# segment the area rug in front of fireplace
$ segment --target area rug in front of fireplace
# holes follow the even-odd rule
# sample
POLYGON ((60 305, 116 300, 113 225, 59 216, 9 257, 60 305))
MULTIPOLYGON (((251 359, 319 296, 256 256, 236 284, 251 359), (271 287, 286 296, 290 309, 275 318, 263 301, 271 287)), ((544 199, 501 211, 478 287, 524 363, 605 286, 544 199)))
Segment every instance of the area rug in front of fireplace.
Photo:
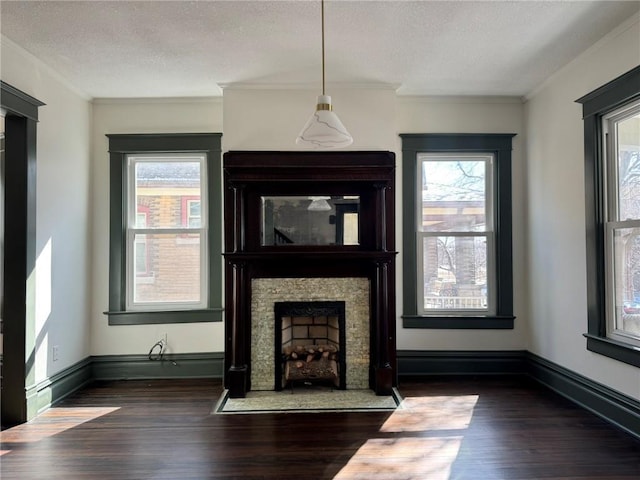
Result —
POLYGON ((217 414, 278 413, 348 412, 394 411, 400 404, 402 399, 398 391, 394 389, 393 394, 389 396, 377 396, 372 390, 331 390, 303 389, 276 391, 248 391, 246 398, 229 398, 227 389, 223 392, 212 413, 217 414))

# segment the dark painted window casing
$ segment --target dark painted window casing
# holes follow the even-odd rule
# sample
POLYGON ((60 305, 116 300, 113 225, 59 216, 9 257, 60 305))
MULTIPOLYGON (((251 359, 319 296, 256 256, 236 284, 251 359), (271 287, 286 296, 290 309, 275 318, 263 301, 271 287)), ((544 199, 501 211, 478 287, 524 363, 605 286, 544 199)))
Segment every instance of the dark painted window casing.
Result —
POLYGON ((512 139, 516 134, 401 134, 403 157, 402 175, 403 189, 403 324, 404 328, 447 329, 512 329, 514 322, 513 309, 512 228, 511 161, 512 139), (469 316, 422 315, 418 314, 417 255, 416 235, 417 227, 416 202, 417 154, 433 152, 444 152, 453 153, 460 152, 489 153, 495 155, 494 178, 495 202, 496 294, 496 315, 469 316))
POLYGON ((586 249, 588 330, 585 336, 587 340, 587 349, 594 352, 640 368, 640 351, 637 347, 607 338, 607 329, 605 307, 605 237, 604 233, 605 213, 605 179, 602 162, 602 119, 606 114, 640 98, 640 65, 577 100, 583 107, 585 168, 586 249))
POLYGON ((174 323, 212 322, 222 320, 222 276, 221 235, 222 222, 221 193, 221 133, 193 133, 191 134, 114 134, 106 135, 109 139, 110 165, 110 245, 109 268, 109 310, 104 313, 108 315, 110 325, 128 325, 174 323), (207 308, 195 310, 163 311, 125 311, 126 281, 125 256, 126 186, 126 159, 128 154, 141 153, 173 153, 197 152, 206 154, 207 170, 207 187, 209 204, 208 213, 209 236, 208 295, 207 308))

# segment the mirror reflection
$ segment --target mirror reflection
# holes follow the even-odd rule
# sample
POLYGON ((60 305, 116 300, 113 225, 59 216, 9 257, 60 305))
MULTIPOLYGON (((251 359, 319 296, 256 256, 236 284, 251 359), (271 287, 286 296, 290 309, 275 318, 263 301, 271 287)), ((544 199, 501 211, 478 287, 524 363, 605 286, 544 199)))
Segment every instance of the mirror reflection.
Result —
POLYGON ((261 196, 261 241, 263 246, 284 245, 359 245, 359 226, 358 217, 360 200, 359 196, 343 196, 316 195, 312 196, 261 196))

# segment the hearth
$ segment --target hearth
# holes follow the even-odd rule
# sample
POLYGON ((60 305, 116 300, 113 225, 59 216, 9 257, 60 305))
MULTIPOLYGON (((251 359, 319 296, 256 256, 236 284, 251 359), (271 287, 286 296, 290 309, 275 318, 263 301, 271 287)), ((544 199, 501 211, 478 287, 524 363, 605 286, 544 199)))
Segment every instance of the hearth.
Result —
POLYGON ((249 390, 279 389, 291 382, 327 381, 340 388, 371 388, 377 395, 389 395, 396 384, 395 317, 395 288, 394 155, 390 152, 228 152, 224 155, 225 201, 225 384, 231 398, 244 397, 249 390), (278 302, 345 302, 344 313, 318 314, 274 313, 278 302), (342 317, 344 323, 335 327, 319 317, 342 317), (308 330, 308 338, 295 338, 294 330, 308 330), (283 318, 290 318, 291 326, 274 325, 283 318), (310 331, 327 331, 325 337, 310 331), (291 329, 291 344, 287 343, 288 330, 291 329))

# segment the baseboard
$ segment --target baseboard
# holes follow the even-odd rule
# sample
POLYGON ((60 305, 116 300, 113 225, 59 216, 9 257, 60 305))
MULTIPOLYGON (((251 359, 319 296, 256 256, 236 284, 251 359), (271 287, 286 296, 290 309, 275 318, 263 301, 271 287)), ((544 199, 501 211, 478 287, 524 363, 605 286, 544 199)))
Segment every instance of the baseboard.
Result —
POLYGON ((123 355, 91 356, 92 379, 96 380, 182 378, 222 378, 223 374, 224 353, 220 352, 213 353, 191 353, 166 355, 160 360, 150 360, 147 355, 123 355))
POLYGON ((547 360, 532 353, 526 351, 526 357, 529 375, 540 383, 623 430, 640 439, 640 402, 547 360))
POLYGON ((25 389, 26 391, 27 418, 32 418, 92 381, 91 372, 91 362, 88 357, 67 368, 25 389))
MULTIPOLYGON (((460 375, 495 375, 516 374, 527 375, 554 391, 635 437, 640 439, 640 402, 565 368, 527 351, 415 351, 405 350, 397 352, 399 376, 460 375)), ((161 360, 149 360, 148 355, 114 355, 89 357, 26 389, 27 408, 34 416, 94 380, 173 378, 223 378, 224 352, 206 353, 173 354, 161 360)))
POLYGON ((526 351, 397 351, 399 377, 442 375, 492 375, 517 374, 526 375, 575 403, 635 437, 640 439, 640 402, 536 355, 526 351))
POLYGON ((523 374, 527 372, 525 351, 429 351, 401 350, 397 352, 398 370, 399 376, 450 375, 482 375, 523 374))

